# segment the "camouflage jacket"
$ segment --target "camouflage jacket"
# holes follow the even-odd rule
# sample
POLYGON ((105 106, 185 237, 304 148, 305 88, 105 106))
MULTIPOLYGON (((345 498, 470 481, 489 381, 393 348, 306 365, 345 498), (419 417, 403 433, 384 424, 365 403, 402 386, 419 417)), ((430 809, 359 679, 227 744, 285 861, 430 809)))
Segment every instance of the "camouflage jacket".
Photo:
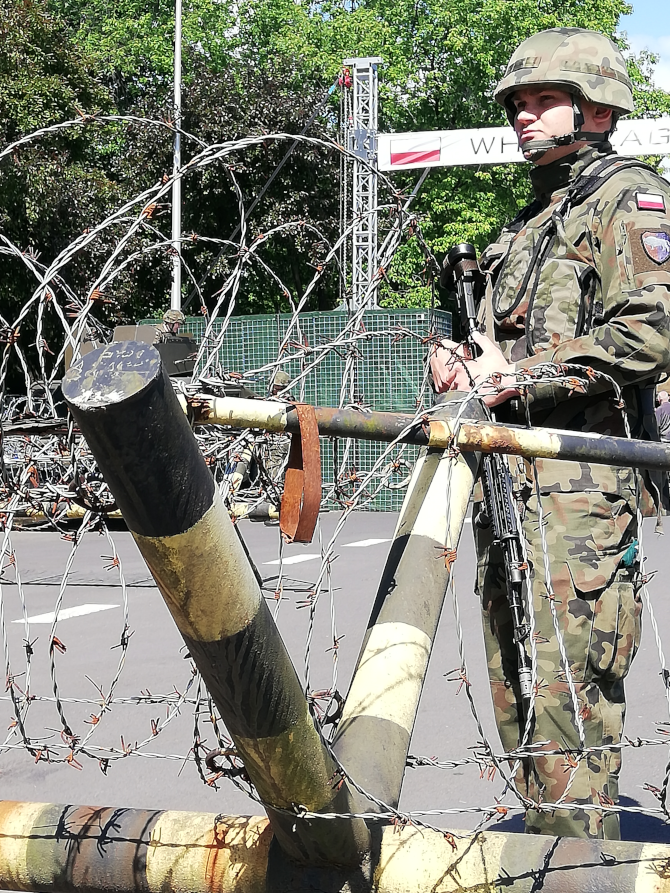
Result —
MULTIPOLYGON (((654 417, 651 391, 659 374, 670 366, 670 184, 635 160, 617 157, 606 142, 531 171, 536 200, 521 212, 484 253, 481 266, 490 272, 493 286, 486 309, 493 317, 493 332, 507 358, 521 368, 544 362, 580 364, 611 375, 624 390, 624 399, 635 436, 642 435, 641 416, 654 417), (570 188, 583 183, 605 166, 589 197, 570 208, 561 207, 570 188)), ((532 422, 550 427, 624 435, 621 411, 614 402, 611 384, 592 384, 586 378, 588 393, 580 394, 554 384, 538 384, 528 396, 532 422)))

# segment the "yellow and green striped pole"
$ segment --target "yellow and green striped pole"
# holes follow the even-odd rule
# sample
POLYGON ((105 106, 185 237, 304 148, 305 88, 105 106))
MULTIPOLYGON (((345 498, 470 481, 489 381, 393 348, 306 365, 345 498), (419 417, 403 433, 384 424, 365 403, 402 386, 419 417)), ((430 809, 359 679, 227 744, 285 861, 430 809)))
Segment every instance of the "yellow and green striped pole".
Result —
POLYGON ((270 817, 272 828, 283 851, 298 862, 316 865, 358 865, 369 846, 369 831, 361 819, 322 820, 301 818, 299 812, 351 813, 351 795, 312 720, 302 687, 243 548, 154 347, 136 342, 117 342, 89 353, 69 370, 63 382, 63 395, 92 452, 198 668, 270 817))
POLYGON ((0 889, 39 893, 278 893, 285 890, 372 893, 528 893, 568 893, 587 890, 593 893, 670 893, 670 846, 665 844, 593 840, 491 832, 461 838, 427 829, 388 826, 380 831, 369 878, 365 879, 357 869, 342 872, 325 887, 310 868, 295 867, 295 874, 285 881, 272 872, 272 829, 265 817, 235 817, 198 813, 0 801, 0 889))
MULTIPOLYGON (((423 449, 417 461, 403 504, 334 743, 335 752, 345 768, 365 789, 393 807, 398 805, 412 730, 445 595, 479 465, 479 454, 428 448, 423 449), (370 747, 370 741, 378 742, 378 748, 370 747)), ((437 411, 435 418, 449 420, 461 408, 458 403, 446 402, 437 411)), ((467 410, 470 417, 484 416, 480 401, 473 401, 467 410)), ((358 806, 368 810, 376 808, 362 797, 358 806)))

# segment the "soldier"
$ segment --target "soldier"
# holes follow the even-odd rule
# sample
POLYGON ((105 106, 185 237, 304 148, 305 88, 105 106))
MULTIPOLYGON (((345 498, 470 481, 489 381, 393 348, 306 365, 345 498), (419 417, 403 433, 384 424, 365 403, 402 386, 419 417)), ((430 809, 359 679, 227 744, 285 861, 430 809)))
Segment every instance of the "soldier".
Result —
MULTIPOLYGON (((537 34, 520 44, 494 94, 516 131, 523 154, 534 166, 530 172, 535 198, 502 232, 481 258, 491 284, 481 312, 480 356, 470 360, 456 344, 445 340, 430 359, 437 392, 468 389, 495 374, 485 400, 500 420, 625 437, 624 410, 634 437, 654 436, 654 385, 670 362, 670 190, 667 183, 645 164, 615 155, 608 140, 619 116, 633 110, 631 85, 622 55, 610 40, 595 32, 562 27, 537 34), (624 411, 609 381, 582 373, 583 391, 546 381, 522 393, 514 387, 514 372, 547 362, 577 364, 607 374, 623 389, 624 411)), ((537 756, 523 761, 516 778, 519 789, 529 799, 525 830, 536 833, 616 839, 620 836, 618 815, 606 809, 617 802, 620 750, 587 750, 621 742, 625 708, 623 683, 640 640, 640 576, 637 555, 637 505, 650 495, 635 470, 583 463, 540 460, 512 464, 522 507, 522 529, 528 545, 529 593, 534 611, 537 679, 530 741, 538 743, 537 756), (533 809, 559 801, 565 808, 533 809), (544 517, 544 554, 538 500, 544 517)), ((513 750, 522 740, 517 663, 500 549, 492 543, 491 530, 474 526, 478 555, 477 590, 482 599, 485 640, 496 719, 505 751, 513 750)))
MULTIPOLYGON (((285 469, 290 448, 290 437, 283 435, 270 435, 267 439, 264 455, 265 468, 274 483, 278 485, 285 469)), ((275 375, 270 390, 271 396, 279 398, 289 402, 294 400, 293 394, 286 390, 291 381, 290 375, 283 370, 278 370, 275 375)))
POLYGON ((171 336, 178 336, 180 328, 185 322, 185 317, 181 310, 170 309, 164 312, 163 317, 164 334, 168 338, 171 336))
POLYGON ((660 390, 657 395, 658 399, 658 405, 655 412, 659 433, 660 440, 667 443, 670 442, 670 396, 666 390, 660 390))

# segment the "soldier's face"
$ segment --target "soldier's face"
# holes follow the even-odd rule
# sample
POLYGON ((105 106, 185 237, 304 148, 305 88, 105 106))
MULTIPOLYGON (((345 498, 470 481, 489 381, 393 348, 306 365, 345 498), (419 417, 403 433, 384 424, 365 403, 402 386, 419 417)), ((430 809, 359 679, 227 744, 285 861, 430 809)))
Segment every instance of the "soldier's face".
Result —
MULTIPOLYGON (((515 127, 521 149, 533 140, 544 140, 552 137, 561 136, 574 130, 574 117, 571 95, 561 90, 548 87, 540 87, 517 90, 512 98, 516 110, 515 127)), ((583 130, 589 132, 604 133, 610 129, 612 113, 610 109, 582 100, 581 106, 584 117, 583 130)), ((536 163, 543 165, 569 154, 586 144, 583 140, 570 145, 552 148, 536 163)))
MULTIPOLYGON (((521 89, 515 92, 512 99, 516 111, 514 125, 522 152, 525 145, 536 140, 545 140, 572 132, 574 128, 574 120, 572 98, 567 92, 548 87, 521 89)), ((546 164, 575 151, 575 144, 550 149, 537 163, 546 164)))

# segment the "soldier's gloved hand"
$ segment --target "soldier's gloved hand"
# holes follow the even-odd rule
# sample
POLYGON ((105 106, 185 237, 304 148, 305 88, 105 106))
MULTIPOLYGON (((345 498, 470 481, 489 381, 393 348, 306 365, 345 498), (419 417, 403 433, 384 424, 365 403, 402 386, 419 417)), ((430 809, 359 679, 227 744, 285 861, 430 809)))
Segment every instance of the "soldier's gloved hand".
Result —
POLYGON ((467 346, 444 339, 440 345, 435 345, 431 354, 430 363, 436 392, 441 393, 452 390, 469 391, 478 384, 485 382, 478 393, 489 407, 493 407, 519 394, 518 389, 508 385, 515 380, 515 371, 513 366, 507 362, 499 347, 485 335, 475 332, 472 337, 480 348, 480 355, 471 359, 467 346))

